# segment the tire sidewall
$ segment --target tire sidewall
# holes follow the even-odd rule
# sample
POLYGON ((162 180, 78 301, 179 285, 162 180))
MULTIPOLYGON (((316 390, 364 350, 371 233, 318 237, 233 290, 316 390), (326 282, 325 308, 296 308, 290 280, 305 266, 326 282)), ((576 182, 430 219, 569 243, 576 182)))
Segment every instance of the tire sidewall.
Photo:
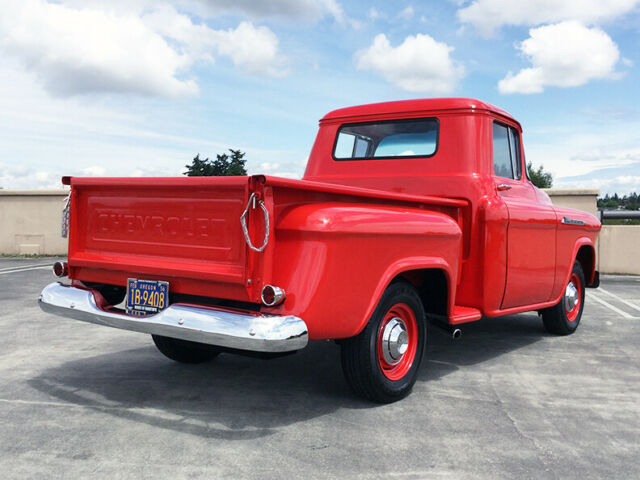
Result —
POLYGON ((369 363, 374 373, 373 377, 379 388, 388 395, 401 397, 407 394, 417 379, 417 375, 424 353, 426 341, 426 321, 424 309, 419 296, 413 286, 404 282, 398 282, 390 285, 384 293, 366 328, 369 351, 369 363), (380 366, 378 356, 378 333, 387 312, 397 303, 404 303, 412 309, 416 319, 418 336, 415 358, 408 372, 401 378, 397 380, 392 380, 386 377, 380 366))
POLYGON ((567 329, 571 332, 575 331, 578 327, 580 323, 585 303, 585 276, 581 264, 576 260, 572 269, 572 274, 576 274, 580 282, 580 305, 577 317, 574 321, 570 321, 564 306, 564 292, 560 302, 561 314, 567 329))

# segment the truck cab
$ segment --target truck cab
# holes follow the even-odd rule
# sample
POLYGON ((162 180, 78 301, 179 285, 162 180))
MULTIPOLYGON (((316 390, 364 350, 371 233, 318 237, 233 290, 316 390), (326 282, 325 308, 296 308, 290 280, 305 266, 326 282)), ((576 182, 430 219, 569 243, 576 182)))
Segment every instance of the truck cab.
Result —
POLYGON ((555 301, 565 285, 573 260, 579 256, 583 264, 588 284, 595 283, 595 253, 593 232, 599 231, 599 221, 590 214, 553 206, 547 194, 533 185, 528 177, 522 139, 522 128, 518 121, 502 109, 475 99, 456 98, 401 101, 339 109, 326 115, 320 122, 320 129, 303 179, 349 185, 415 195, 432 195, 463 200, 467 206, 463 211, 461 267, 453 304, 476 308, 487 317, 531 310, 533 305, 555 301), (337 159, 331 149, 338 146, 341 131, 355 131, 358 125, 366 126, 380 122, 410 122, 414 119, 432 122, 430 150, 421 155, 402 155, 401 148, 392 156, 377 155, 359 156, 356 150, 350 159, 337 159), (574 238, 578 230, 584 234, 574 238))

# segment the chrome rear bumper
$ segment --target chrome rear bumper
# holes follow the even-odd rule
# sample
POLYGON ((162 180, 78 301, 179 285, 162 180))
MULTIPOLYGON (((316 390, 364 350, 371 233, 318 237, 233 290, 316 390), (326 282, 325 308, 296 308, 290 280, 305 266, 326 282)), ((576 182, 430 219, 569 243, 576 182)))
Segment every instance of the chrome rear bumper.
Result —
POLYGON ((308 341, 308 331, 304 320, 294 316, 269 316, 238 313, 207 307, 197 307, 175 304, 154 315, 139 317, 105 311, 99 308, 91 291, 61 284, 56 282, 45 287, 39 298, 39 304, 42 310, 49 313, 97 324, 144 333, 153 334, 230 348, 259 352, 288 352, 304 348, 308 341))

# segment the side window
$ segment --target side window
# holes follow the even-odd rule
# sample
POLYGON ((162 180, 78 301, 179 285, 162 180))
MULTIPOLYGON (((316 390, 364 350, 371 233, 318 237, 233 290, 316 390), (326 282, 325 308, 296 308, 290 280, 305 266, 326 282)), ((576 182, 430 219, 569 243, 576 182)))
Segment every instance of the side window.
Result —
POLYGON ((342 133, 338 136, 335 148, 335 155, 340 158, 350 157, 353 156, 353 152, 356 138, 354 134, 342 133))
POLYGON ((503 178, 520 179, 522 175, 522 171, 521 152, 519 135, 516 129, 494 122, 493 125, 493 152, 494 174, 503 178))
POLYGON ((371 141, 364 137, 348 133, 341 132, 337 140, 335 151, 336 156, 343 158, 365 158, 367 155, 371 141))
POLYGON ((525 158, 525 174, 527 179, 531 182, 533 182, 532 181, 529 170, 527 167, 526 162, 526 156, 525 158))
POLYGON ((493 152, 494 174, 501 177, 508 178, 514 178, 509 141, 509 127, 493 122, 493 152))
POLYGON ((519 136, 518 132, 513 128, 509 126, 509 136, 511 151, 511 155, 513 166, 513 170, 515 174, 515 179, 520 179, 522 175, 522 171, 521 152, 519 136))
POLYGON ((353 158, 363 158, 367 157, 367 153, 371 142, 370 140, 362 137, 357 136, 355 142, 353 153, 353 158))

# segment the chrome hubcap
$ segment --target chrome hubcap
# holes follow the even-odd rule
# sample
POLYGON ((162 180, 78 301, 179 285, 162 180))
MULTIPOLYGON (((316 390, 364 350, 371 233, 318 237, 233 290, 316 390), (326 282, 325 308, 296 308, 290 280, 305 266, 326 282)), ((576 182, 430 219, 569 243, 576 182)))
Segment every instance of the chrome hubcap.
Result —
POLYGON ((407 350, 409 344, 409 340, 406 326, 403 320, 398 317, 394 317, 386 324, 382 333, 382 351, 386 362, 391 365, 395 365, 401 361, 403 356, 407 350))
POLYGON ((566 311, 569 312, 573 310, 578 303, 579 299, 579 295, 578 290, 575 286, 573 282, 569 282, 566 288, 564 298, 566 311))

